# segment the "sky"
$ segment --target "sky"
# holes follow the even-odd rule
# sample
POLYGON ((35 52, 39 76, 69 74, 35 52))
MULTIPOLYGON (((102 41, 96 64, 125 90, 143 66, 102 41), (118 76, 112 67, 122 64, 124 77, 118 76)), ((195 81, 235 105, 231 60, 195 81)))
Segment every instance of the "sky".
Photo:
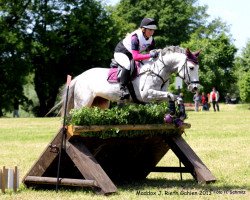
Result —
POLYGON ((234 43, 239 50, 240 50, 244 47, 246 47, 247 41, 250 40, 250 1, 248 0, 199 0, 201 6, 202 5, 208 5, 208 9, 207 12, 212 18, 219 17, 230 26, 230 33, 231 33, 234 40, 234 43))
MULTIPOLYGON (((250 0, 198 0, 199 5, 208 5, 208 9, 207 12, 210 16, 209 20, 215 18, 220 17, 222 21, 227 23, 226 24, 230 26, 230 32, 234 41, 233 41, 236 47, 240 50, 242 50, 242 48, 246 46, 248 40, 250 40, 250 0)), ((120 0, 107 0, 110 4, 115 5, 120 0)))

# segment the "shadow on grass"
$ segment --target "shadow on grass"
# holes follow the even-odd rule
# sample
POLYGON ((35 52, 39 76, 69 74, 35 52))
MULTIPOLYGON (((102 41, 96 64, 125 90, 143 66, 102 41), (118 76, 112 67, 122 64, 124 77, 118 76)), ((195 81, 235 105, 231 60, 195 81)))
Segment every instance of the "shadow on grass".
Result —
POLYGON ((118 185, 118 188, 122 190, 132 190, 130 189, 137 190, 147 190, 148 188, 153 189, 169 189, 173 188, 178 189, 195 189, 199 190, 201 189, 220 190, 227 190, 240 189, 244 189, 248 190, 248 187, 246 186, 243 187, 238 185, 225 185, 227 184, 221 185, 217 185, 216 183, 202 184, 197 183, 196 181, 192 179, 182 180, 173 179, 169 180, 162 178, 159 179, 149 179, 138 181, 131 183, 125 183, 118 185))

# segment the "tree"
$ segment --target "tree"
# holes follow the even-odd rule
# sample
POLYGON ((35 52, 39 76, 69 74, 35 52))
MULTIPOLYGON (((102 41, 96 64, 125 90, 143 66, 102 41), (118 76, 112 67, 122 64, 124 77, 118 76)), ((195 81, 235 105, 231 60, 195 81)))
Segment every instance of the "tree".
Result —
POLYGON ((95 0, 58 0, 54 1, 50 0, 35 1, 29 8, 28 12, 31 20, 27 25, 29 32, 28 36, 30 40, 29 57, 35 75, 34 79, 35 89, 40 103, 35 111, 37 116, 44 116, 54 104, 60 88, 64 84, 67 74, 74 76, 92 67, 97 66, 107 67, 112 57, 114 45, 115 36, 113 36, 113 23, 108 13, 100 2, 95 0))
POLYGON ((240 97, 243 102, 250 103, 250 71, 247 71, 247 72, 243 74, 241 79, 240 79, 238 83, 239 85, 240 97))
MULTIPOLYGON (((182 42, 188 41, 191 34, 194 31, 202 24, 203 24, 207 15, 205 12, 207 7, 193 5, 198 1, 196 0, 157 0, 159 1, 151 0, 121 0, 114 11, 113 16, 117 22, 121 25, 123 32, 123 37, 125 32, 129 32, 138 27, 141 21, 145 17, 150 17, 154 18, 158 23, 158 29, 155 34, 155 38, 157 47, 162 48, 168 45, 178 45, 182 42)), ((122 33, 118 36, 122 37, 122 33)))
POLYGON ((238 85, 237 83, 239 90, 239 94, 242 101, 245 102, 249 103, 250 101, 250 39, 247 43, 245 48, 243 48, 241 55, 237 57, 235 64, 235 73, 238 79, 238 85))
POLYGON ((0 17, 0 30, 1 28, 0 37, 0 88, 0 116, 3 116, 5 112, 12 111, 13 109, 13 102, 15 97, 20 100, 22 104, 28 101, 23 92, 23 87, 22 87, 26 80, 25 78, 29 71, 30 64, 24 59, 26 55, 25 48, 27 39, 25 35, 22 31, 23 29, 23 25, 21 17, 24 13, 26 9, 30 2, 26 0, 15 1, 5 0, 1 0, 0 8, 1 12, 0 17))

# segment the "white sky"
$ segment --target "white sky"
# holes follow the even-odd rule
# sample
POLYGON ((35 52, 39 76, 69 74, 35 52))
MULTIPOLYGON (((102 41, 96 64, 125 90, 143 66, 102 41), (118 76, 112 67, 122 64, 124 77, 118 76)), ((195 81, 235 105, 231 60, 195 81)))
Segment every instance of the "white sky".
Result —
MULTIPOLYGON (((198 0, 199 5, 208 5, 208 8, 207 12, 211 17, 213 19, 217 17, 219 17, 230 26, 230 33, 231 33, 234 40, 234 43, 239 50, 246 46, 247 41, 250 40, 250 0, 198 0)), ((110 4, 115 5, 120 0, 107 0, 110 4)))

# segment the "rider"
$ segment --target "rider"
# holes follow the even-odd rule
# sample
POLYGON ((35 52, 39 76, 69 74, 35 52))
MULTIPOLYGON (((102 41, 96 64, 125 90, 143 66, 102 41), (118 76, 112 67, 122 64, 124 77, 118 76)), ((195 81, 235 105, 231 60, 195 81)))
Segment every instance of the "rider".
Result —
POLYGON ((129 94, 126 87, 130 79, 130 66, 131 60, 138 61, 147 60, 150 58, 155 58, 159 55, 157 51, 150 51, 154 49, 155 49, 155 42, 152 36, 153 36, 154 32, 157 28, 155 20, 151 18, 145 18, 141 21, 140 28, 130 33, 122 40, 118 43, 115 49, 114 58, 122 67, 121 73, 120 76, 120 89, 122 93, 120 99, 121 97, 121 100, 129 98, 129 94))

